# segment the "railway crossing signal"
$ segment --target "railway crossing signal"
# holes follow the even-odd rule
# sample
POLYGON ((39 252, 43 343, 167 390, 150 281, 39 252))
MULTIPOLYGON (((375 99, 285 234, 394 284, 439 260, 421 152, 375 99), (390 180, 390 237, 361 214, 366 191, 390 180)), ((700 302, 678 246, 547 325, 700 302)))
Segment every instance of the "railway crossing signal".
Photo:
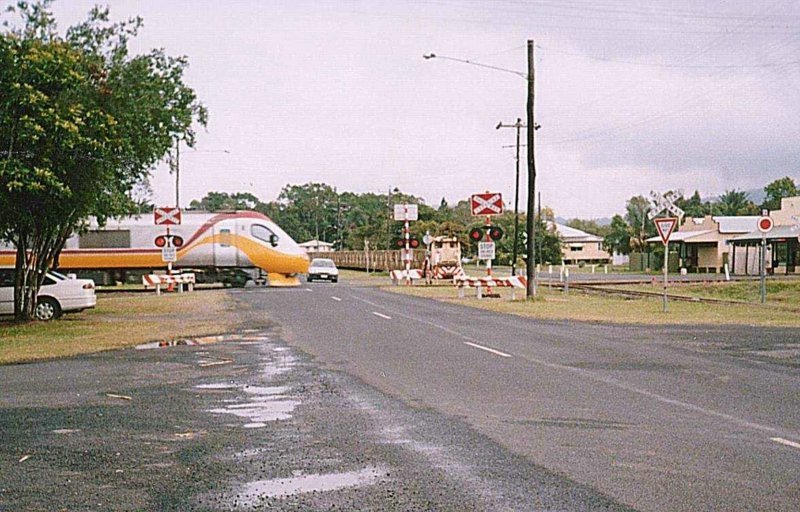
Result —
POLYGON ((178 248, 182 246, 184 242, 182 237, 176 235, 160 235, 155 238, 154 243, 158 248, 173 247, 178 248))
POLYGON ((503 213, 503 206, 502 195, 499 193, 485 193, 483 194, 475 194, 471 196, 471 211, 473 216, 494 215, 498 215, 503 213))
POLYGON ((154 208, 154 223, 157 225, 181 225, 181 208, 167 207, 154 208))

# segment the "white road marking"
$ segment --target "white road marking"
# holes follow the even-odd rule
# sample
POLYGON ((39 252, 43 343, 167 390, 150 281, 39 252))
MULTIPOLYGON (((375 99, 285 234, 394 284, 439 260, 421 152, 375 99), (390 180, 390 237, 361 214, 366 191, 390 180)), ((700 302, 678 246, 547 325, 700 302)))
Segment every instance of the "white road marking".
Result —
POLYGON ((392 318, 386 315, 376 312, 372 312, 372 314, 381 318, 383 318, 388 320, 392 319, 392 318))
POLYGON ((332 299, 335 301, 341 302, 343 300, 340 298, 335 296, 331 296, 331 300, 332 299))
POLYGON ((772 437, 771 440, 777 443, 785 445, 791 447, 795 448, 800 449, 800 443, 795 442, 791 441, 778 437, 772 437))
POLYGON ((305 291, 312 292, 313 292, 313 289, 311 288, 305 288, 305 291))
POLYGON ((511 355, 497 350, 493 349, 477 344, 469 342, 462 342, 466 345, 488 352, 492 353, 499 356, 508 358, 512 357, 511 355))
MULTIPOLYGON (((557 370, 578 374, 596 382, 600 382, 632 393, 647 397, 659 402, 695 412, 710 417, 715 417, 746 428, 772 434, 783 434, 782 429, 754 422, 729 414, 697 405, 693 403, 671 398, 627 383, 612 377, 606 376, 591 370, 547 361, 531 357, 517 356, 530 363, 557 370)), ((395 312, 396 315, 411 320, 434 327, 454 336, 473 342, 481 341, 468 336, 439 324, 406 314, 395 312)), ((356 300, 378 307, 386 307, 360 297, 352 297, 356 300)))

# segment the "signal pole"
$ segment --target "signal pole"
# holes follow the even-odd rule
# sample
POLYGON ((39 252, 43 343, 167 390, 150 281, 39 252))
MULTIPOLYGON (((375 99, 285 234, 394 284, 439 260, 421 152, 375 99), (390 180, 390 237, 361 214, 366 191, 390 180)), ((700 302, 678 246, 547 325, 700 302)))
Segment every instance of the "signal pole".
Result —
MULTIPOLYGON (((526 273, 527 284, 526 297, 531 298, 536 296, 535 269, 535 236, 534 227, 535 205, 535 182, 536 174, 534 153, 535 155, 534 137, 535 129, 527 129, 527 137, 528 191, 526 229, 528 240, 527 248, 526 273)), ((534 40, 527 40, 528 72, 527 78, 528 84, 527 111, 527 126, 535 128, 534 113, 534 106, 535 92, 534 85, 535 81, 534 58, 534 40)))
POLYGON ((519 217, 518 213, 519 195, 520 154, 520 129, 528 126, 523 124, 520 118, 517 118, 516 123, 508 125, 501 122, 497 125, 496 129, 505 128, 516 128, 516 168, 515 191, 514 214, 514 237, 512 263, 511 266, 512 276, 516 276, 516 264, 518 256, 518 239, 519 217))

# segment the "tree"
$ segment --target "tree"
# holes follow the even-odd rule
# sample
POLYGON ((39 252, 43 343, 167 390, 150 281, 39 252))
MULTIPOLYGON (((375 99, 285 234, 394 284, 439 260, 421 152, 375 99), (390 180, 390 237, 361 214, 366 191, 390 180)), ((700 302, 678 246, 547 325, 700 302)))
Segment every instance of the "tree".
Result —
POLYGON ((703 217, 712 213, 712 209, 710 203, 702 201, 699 191, 695 191, 693 195, 687 199, 682 195, 675 201, 675 205, 684 211, 685 217, 703 217))
POLYGON ((260 200, 252 194, 247 192, 238 192, 233 194, 229 194, 224 192, 209 192, 200 200, 192 200, 190 204, 190 209, 201 210, 211 212, 239 210, 253 210, 260 204, 260 200))
POLYGON ((612 218, 608 233, 604 236, 604 245, 610 254, 618 253, 628 255, 631 251, 631 229, 623 217, 618 214, 612 218))
POLYGON ((642 252, 649 248, 645 240, 656 235, 656 229, 653 221, 648 218, 648 213, 651 207, 649 201, 643 196, 636 196, 629 199, 626 204, 626 213, 624 217, 630 228, 630 244, 631 250, 638 252, 642 252))
POLYGON ((766 209, 771 211, 779 209, 781 205, 781 198, 792 197, 800 195, 800 191, 796 185, 793 179, 787 176, 774 181, 767 185, 764 189, 766 196, 761 206, 762 209, 766 209))
POLYGON ((759 213, 758 207, 750 200, 746 192, 733 189, 725 192, 713 205, 713 214, 721 216, 731 216, 754 215, 759 213))
POLYGON ((14 319, 24 322, 32 318, 36 297, 47 270, 56 265, 67 238, 93 216, 101 223, 111 216, 129 213, 134 206, 130 194, 135 185, 143 183, 153 165, 165 155, 175 137, 182 137, 190 145, 194 143, 193 121, 206 122, 206 111, 197 101, 194 92, 181 81, 187 60, 167 56, 160 50, 131 58, 126 45, 142 25, 139 18, 116 24, 108 23, 108 10, 94 8, 86 21, 67 30, 64 36, 59 35, 47 1, 31 4, 19 1, 16 10, 22 17, 22 27, 0 34, 0 154, 0 236, 16 246, 14 319))

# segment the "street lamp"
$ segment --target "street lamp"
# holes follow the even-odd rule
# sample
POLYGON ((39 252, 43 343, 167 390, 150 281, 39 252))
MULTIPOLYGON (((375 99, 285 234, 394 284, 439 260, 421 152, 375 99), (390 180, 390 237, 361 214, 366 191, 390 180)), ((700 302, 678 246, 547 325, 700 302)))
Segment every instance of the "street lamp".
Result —
MULTIPOLYGON (((527 134, 527 144, 529 149, 527 158, 528 176, 528 191, 526 232, 528 237, 526 268, 527 287, 526 295, 529 299, 536 296, 535 268, 535 235, 534 226, 535 204, 535 180, 536 176, 534 147, 534 135, 535 129, 528 129, 527 134)), ((429 60, 435 58, 450 60, 513 74, 524 78, 528 84, 526 109, 527 115, 527 126, 537 128, 534 118, 534 40, 527 40, 528 72, 524 73, 518 71, 485 64, 468 60, 438 55, 433 53, 423 55, 424 59, 429 60)))
MULTIPOLYGON (((175 144, 175 154, 174 159, 170 157, 168 165, 169 165, 170 171, 175 173, 175 204, 176 208, 180 208, 179 196, 180 197, 179 191, 180 175, 180 139, 176 139, 175 144)), ((223 153, 230 154, 229 149, 223 149, 221 150, 193 150, 192 153, 197 153, 201 152, 206 153, 223 153)))

